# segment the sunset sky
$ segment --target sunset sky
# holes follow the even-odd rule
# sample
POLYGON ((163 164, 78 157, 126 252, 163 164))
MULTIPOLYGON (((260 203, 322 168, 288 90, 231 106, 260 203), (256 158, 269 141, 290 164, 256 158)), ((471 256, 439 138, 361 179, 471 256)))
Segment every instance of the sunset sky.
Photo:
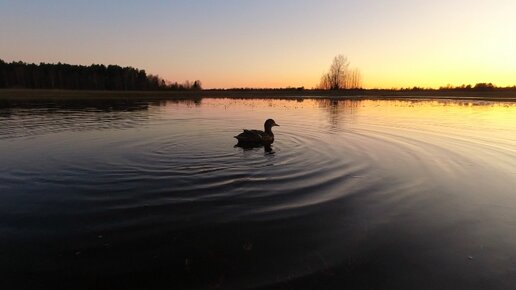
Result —
POLYGON ((315 86, 335 55, 344 53, 351 62, 351 67, 360 68, 365 88, 431 87, 492 82, 499 86, 516 85, 516 0, 424 0, 358 0, 354 1, 320 0, 309 1, 297 0, 252 0, 116 1, 92 1, 48 0, 44 1, 0 0, 0 59, 7 61, 21 60, 28 62, 61 62, 86 65, 97 63, 138 67, 172 81, 201 79, 205 88, 315 86))

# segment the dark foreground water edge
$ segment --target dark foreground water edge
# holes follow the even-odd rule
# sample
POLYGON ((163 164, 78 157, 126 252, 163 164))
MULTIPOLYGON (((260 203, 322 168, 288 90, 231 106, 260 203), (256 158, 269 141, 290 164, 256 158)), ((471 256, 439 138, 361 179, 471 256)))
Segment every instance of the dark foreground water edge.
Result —
POLYGON ((516 278, 516 105, 510 102, 430 100, 229 99, 198 98, 183 100, 160 100, 20 101, 0 105, 0 281, 1 289, 79 288, 86 289, 345 289, 515 289, 516 278), (272 151, 235 149, 233 137, 243 128, 259 128, 269 116, 279 122, 272 151))

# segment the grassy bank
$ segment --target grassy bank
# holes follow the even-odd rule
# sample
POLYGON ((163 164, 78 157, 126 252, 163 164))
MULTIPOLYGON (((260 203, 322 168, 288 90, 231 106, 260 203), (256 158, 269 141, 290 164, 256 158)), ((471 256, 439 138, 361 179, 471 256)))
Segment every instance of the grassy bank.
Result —
POLYGON ((475 90, 347 90, 335 91, 288 89, 269 89, 215 90, 189 91, 91 91, 59 90, 38 90, 16 89, 0 89, 0 100, 29 100, 92 99, 169 99, 196 98, 208 97, 219 98, 326 98, 347 99, 420 99, 454 99, 477 100, 506 101, 516 101, 516 89, 496 89, 483 91, 475 90))

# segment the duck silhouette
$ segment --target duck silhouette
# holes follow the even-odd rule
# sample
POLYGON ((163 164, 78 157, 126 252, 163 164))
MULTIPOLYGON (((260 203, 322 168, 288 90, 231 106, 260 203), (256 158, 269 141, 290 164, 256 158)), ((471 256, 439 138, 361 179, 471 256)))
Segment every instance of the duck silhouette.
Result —
POLYGON ((233 137, 238 140, 238 144, 235 146, 244 147, 257 147, 267 145, 271 145, 274 141, 274 135, 272 131, 272 126, 280 126, 272 119, 267 119, 264 124, 264 131, 258 130, 253 130, 243 129, 243 132, 236 136, 233 137))

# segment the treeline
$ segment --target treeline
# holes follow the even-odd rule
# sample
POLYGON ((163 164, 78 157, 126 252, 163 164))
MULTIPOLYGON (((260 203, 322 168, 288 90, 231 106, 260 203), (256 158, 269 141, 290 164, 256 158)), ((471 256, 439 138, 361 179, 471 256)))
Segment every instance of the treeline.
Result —
MULTIPOLYGON (((469 85, 464 84, 459 86, 454 86, 450 85, 444 86, 439 87, 438 90, 443 91, 482 91, 499 90, 516 89, 516 86, 499 87, 491 83, 478 83, 474 85, 468 84, 469 85)), ((411 88, 402 88, 398 90, 403 91, 421 91, 436 90, 432 88, 424 88, 415 86, 411 88)))
POLYGON ((242 87, 225 88, 221 89, 211 89, 211 91, 259 91, 257 92, 264 91, 273 91, 271 92, 278 91, 305 91, 306 89, 302 86, 300 87, 290 87, 270 88, 262 88, 242 87))
POLYGON ((183 83, 173 82, 169 82, 165 80, 157 75, 148 74, 143 70, 131 67, 121 67, 117 65, 107 65, 109 66, 94 64, 89 66, 65 64, 59 63, 55 64, 41 63, 39 65, 26 63, 20 61, 8 63, 0 59, 0 88, 52 89, 83 90, 202 90, 201 82, 197 80, 193 82, 187 81, 183 83))

